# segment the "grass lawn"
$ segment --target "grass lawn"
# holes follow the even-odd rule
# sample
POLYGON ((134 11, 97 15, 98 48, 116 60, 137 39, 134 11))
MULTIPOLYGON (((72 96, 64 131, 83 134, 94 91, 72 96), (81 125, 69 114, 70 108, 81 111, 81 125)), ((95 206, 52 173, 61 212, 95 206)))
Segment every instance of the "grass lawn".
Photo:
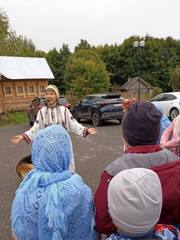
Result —
POLYGON ((28 123, 28 119, 27 112, 9 112, 11 113, 7 113, 4 115, 0 116, 0 126, 11 125, 26 124, 28 123))

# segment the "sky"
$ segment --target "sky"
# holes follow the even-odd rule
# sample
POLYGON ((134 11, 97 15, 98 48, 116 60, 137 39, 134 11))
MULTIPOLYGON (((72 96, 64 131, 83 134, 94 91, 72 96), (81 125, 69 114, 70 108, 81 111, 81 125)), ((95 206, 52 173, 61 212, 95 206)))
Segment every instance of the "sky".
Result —
POLYGON ((8 15, 11 27, 18 35, 22 35, 32 40, 38 50, 44 50, 46 52, 55 47, 57 49, 61 48, 63 43, 68 44, 72 52, 75 46, 80 42, 80 39, 85 39, 92 45, 116 44, 121 44, 125 39, 133 35, 137 35, 142 37, 148 34, 153 37, 164 38, 169 36, 180 40, 180 0, 0 0, 0 6, 6 13, 8 15))

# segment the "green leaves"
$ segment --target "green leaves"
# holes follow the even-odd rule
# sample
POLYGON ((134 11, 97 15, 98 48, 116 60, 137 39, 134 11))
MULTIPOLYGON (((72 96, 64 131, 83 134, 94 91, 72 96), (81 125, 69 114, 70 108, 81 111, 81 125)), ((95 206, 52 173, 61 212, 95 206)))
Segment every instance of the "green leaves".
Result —
POLYGON ((105 65, 98 55, 97 53, 92 50, 88 49, 80 49, 71 56, 68 61, 66 65, 65 76, 65 81, 68 82, 69 89, 69 93, 73 95, 75 95, 81 97, 88 94, 108 91, 110 86, 109 75, 106 69, 105 65))
POLYGON ((109 45, 100 46, 95 49, 99 54, 106 65, 106 69, 107 69, 110 75, 110 80, 113 85, 121 85, 127 81, 128 77, 135 77, 139 75, 147 81, 153 86, 157 87, 162 88, 163 91, 167 91, 171 90, 169 84, 170 76, 170 72, 172 68, 179 64, 180 66, 180 41, 173 39, 169 37, 166 39, 160 39, 147 36, 144 39, 146 45, 142 48, 133 48, 133 42, 142 39, 138 36, 133 36, 126 39, 122 44, 107 46, 109 45))
POLYGON ((177 66, 173 69, 171 70, 170 77, 170 83, 173 89, 173 91, 180 91, 180 65, 178 66, 177 66))
POLYGON ((62 48, 58 51, 54 48, 54 49, 48 52, 47 56, 47 60, 53 73, 55 77, 55 79, 50 82, 54 84, 59 88, 61 94, 66 94, 68 88, 68 84, 67 83, 64 79, 65 66, 68 59, 71 54, 68 45, 64 44, 63 44, 62 48))
POLYGON ((46 54, 42 51, 36 51, 36 48, 34 44, 31 39, 27 39, 27 38, 22 36, 18 36, 14 30, 13 32, 10 28, 8 16, 6 14, 1 8, 0 11, 0 55, 3 56, 27 56, 31 57, 36 56, 43 56, 46 54))

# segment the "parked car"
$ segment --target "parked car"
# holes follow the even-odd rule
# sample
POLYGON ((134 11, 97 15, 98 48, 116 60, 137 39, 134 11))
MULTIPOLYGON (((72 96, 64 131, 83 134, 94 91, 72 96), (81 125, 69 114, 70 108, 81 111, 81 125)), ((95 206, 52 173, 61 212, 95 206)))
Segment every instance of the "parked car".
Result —
MULTIPOLYGON (((28 117, 30 125, 31 126, 33 125, 36 119, 37 114, 38 110, 44 106, 45 106, 45 97, 35 97, 32 101, 30 105, 29 105, 27 109, 28 117)), ((71 105, 69 104, 67 100, 64 96, 60 96, 59 100, 61 105, 62 105, 68 108, 69 109, 71 109, 71 105)))
POLYGON ((172 120, 179 115, 180 111, 180 92, 166 92, 168 93, 163 93, 156 96, 149 101, 153 102, 157 102, 159 103, 163 113, 164 114, 166 115, 172 120))
POLYGON ((108 93, 109 94, 95 94, 86 96, 86 97, 71 109, 71 111, 75 119, 79 121, 82 119, 92 120, 93 125, 96 126, 100 125, 102 121, 112 119, 116 119, 120 122, 121 122, 123 115, 123 111, 122 102, 123 98, 120 96, 121 95, 108 93))

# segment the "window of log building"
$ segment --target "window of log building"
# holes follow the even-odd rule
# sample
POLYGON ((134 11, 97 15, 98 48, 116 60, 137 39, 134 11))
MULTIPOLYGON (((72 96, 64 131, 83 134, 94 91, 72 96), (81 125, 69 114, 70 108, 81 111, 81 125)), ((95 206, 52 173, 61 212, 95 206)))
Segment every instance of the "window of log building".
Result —
POLYGON ((24 92, 23 86, 17 86, 17 94, 23 94, 24 92))
POLYGON ((29 86, 29 94, 34 94, 35 92, 34 86, 29 86))
POLYGON ((5 95, 11 95, 12 94, 12 90, 10 86, 9 88, 8 86, 4 88, 5 95))
POLYGON ((40 86, 40 93, 44 93, 45 91, 45 86, 40 86))

